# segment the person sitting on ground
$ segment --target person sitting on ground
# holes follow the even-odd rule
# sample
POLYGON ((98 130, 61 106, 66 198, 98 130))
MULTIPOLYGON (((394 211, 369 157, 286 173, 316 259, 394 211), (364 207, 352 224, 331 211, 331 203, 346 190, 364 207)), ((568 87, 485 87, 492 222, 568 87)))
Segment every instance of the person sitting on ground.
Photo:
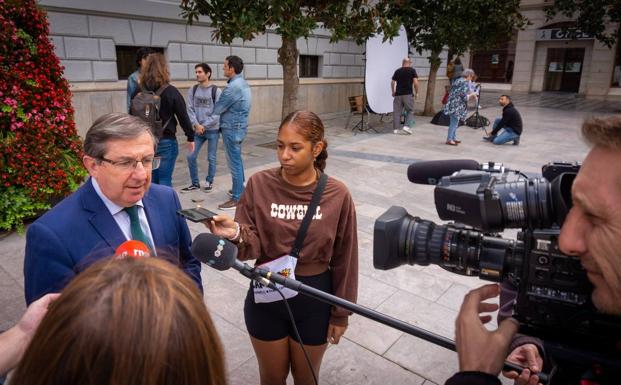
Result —
POLYGON ((521 135, 523 128, 522 119, 520 114, 512 103, 510 96, 506 95, 501 95, 499 98, 499 103, 503 108, 502 118, 497 118, 493 125, 493 130, 490 135, 483 138, 484 139, 498 145, 504 144, 510 141, 513 141, 513 145, 519 145, 521 135), (499 135, 498 132, 502 129, 503 130, 499 135))
POLYGON ((75 278, 49 308, 16 370, 10 382, 22 385, 47 384, 80 385, 225 385, 226 380, 222 346, 210 315, 194 282, 177 267, 159 258, 137 258, 114 259, 107 258, 94 264, 75 278))

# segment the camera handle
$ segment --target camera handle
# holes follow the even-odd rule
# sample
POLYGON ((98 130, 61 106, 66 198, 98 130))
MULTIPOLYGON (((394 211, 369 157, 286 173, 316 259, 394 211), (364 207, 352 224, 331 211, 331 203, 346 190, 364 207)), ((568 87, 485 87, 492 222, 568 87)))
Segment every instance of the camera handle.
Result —
MULTIPOLYGON (((428 331, 374 310, 351 302, 306 285, 299 281, 284 277, 256 267, 253 269, 246 265, 253 273, 298 292, 305 295, 334 306, 338 306, 375 321, 453 351, 456 351, 456 346, 454 341, 443 336, 428 331)), ((505 361, 502 371, 515 371, 520 373, 524 368, 519 365, 505 361)), ((550 376, 544 373, 539 373, 539 382, 545 385, 547 385, 550 376)), ((246 274, 241 274, 251 278, 246 274)))

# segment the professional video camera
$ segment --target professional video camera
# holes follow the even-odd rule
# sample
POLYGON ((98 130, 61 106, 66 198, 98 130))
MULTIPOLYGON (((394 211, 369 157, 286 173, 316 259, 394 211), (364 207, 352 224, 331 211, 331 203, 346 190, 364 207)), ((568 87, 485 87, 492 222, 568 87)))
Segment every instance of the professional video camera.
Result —
POLYGON ((408 176, 413 183, 435 184, 434 198, 437 212, 441 219, 458 222, 442 225, 409 215, 404 208, 393 206, 376 220, 374 231, 374 268, 388 270, 407 263, 421 265, 436 264, 451 272, 508 284, 518 289, 513 315, 520 323, 520 332, 550 341, 560 346, 599 352, 604 356, 613 349, 613 343, 621 338, 621 323, 618 318, 603 315, 595 310, 590 298, 592 287, 577 257, 563 254, 559 249, 558 240, 561 226, 571 206, 571 186, 580 166, 576 163, 555 162, 542 166, 542 178, 530 178, 520 172, 505 170, 502 165, 491 163, 480 165, 476 161, 426 161, 410 165, 408 176), (505 239, 494 234, 508 228, 521 228, 516 239, 505 239))

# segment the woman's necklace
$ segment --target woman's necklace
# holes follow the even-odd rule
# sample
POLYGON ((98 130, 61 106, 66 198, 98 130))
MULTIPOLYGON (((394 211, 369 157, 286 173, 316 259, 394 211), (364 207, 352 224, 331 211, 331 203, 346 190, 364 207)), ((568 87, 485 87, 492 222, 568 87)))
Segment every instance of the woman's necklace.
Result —
POLYGON ((306 186, 311 184, 314 182, 319 179, 319 171, 315 168, 312 169, 315 171, 314 175, 312 179, 306 180, 300 183, 299 182, 290 180, 286 175, 286 174, 282 168, 281 169, 281 175, 284 180, 288 183, 295 186, 306 186))

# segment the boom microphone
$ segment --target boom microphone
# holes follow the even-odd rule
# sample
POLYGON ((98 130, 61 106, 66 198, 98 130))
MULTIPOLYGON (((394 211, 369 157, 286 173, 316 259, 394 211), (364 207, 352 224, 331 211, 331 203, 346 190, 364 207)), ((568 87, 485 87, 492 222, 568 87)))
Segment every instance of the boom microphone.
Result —
MULTIPOLYGON (((334 306, 338 306, 375 321, 446 348, 456 352, 455 343, 446 337, 427 331, 419 327, 414 326, 374 310, 348 301, 338 297, 306 285, 301 282, 261 269, 254 269, 237 259, 238 248, 229 241, 212 234, 201 233, 192 241, 191 254, 200 261, 220 271, 227 270, 233 268, 245 276, 273 289, 278 290, 273 282, 278 283, 288 288, 320 301, 334 306)), ((521 372, 523 368, 518 365, 506 361, 503 370, 521 372)), ((548 380, 542 381, 544 374, 540 373, 540 380, 545 384, 548 380)))
POLYGON ((117 247, 116 251, 115 249, 114 259, 121 259, 129 257, 136 258, 137 259, 150 256, 150 251, 148 247, 143 242, 135 240, 127 240, 117 247))
POLYGON ((407 174, 410 182, 418 184, 425 184, 436 185, 442 177, 451 175, 455 172, 462 170, 481 170, 482 168, 480 164, 474 160, 464 159, 456 159, 454 160, 445 160, 427 161, 414 163, 409 166, 407 174))

